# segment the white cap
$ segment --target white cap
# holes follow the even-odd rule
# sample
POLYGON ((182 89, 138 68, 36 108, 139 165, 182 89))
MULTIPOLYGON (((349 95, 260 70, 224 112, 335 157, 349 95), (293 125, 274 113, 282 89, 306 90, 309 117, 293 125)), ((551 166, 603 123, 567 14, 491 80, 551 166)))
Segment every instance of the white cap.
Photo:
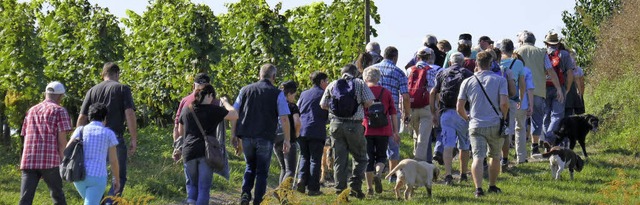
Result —
POLYGON ((57 81, 53 81, 46 86, 45 93, 54 94, 65 94, 65 88, 63 84, 57 81))
POLYGON ((417 51, 415 55, 417 56, 424 55, 434 55, 434 51, 431 48, 424 46, 422 47, 417 51))

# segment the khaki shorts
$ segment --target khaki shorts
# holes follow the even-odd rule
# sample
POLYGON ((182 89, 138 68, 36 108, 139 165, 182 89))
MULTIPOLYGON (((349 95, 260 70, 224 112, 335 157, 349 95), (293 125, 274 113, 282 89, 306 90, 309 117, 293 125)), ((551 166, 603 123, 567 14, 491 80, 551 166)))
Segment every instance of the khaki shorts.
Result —
POLYGON ((469 133, 473 156, 475 158, 486 158, 487 156, 496 159, 501 157, 501 149, 505 139, 498 134, 499 129, 499 125, 481 128, 470 128, 469 133))

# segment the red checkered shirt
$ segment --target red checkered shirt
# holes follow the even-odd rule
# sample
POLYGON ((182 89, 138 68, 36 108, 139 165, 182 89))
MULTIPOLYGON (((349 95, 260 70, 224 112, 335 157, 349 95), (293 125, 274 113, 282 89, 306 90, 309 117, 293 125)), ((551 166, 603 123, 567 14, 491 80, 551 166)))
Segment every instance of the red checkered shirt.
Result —
POLYGON ((58 149, 58 132, 63 131, 68 131, 72 130, 70 118, 65 108, 49 100, 45 100, 29 109, 23 123, 21 135, 24 136, 24 147, 21 162, 20 169, 48 169, 58 167, 61 161, 58 149))

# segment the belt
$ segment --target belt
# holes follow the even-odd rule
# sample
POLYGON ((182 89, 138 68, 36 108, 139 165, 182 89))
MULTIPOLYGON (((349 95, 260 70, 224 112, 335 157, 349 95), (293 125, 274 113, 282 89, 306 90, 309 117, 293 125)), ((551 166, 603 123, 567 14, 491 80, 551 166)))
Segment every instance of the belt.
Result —
POLYGON ((349 123, 362 123, 363 120, 360 120, 346 119, 332 118, 331 120, 336 122, 349 123))

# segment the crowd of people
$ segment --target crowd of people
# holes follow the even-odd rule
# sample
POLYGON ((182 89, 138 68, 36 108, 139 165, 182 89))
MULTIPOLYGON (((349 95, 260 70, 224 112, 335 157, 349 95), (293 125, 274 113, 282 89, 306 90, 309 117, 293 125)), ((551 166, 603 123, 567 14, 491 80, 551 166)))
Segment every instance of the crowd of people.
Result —
MULTIPOLYGON (((223 169, 214 169, 206 163, 206 136, 217 136, 221 143, 225 143, 225 119, 231 123, 231 142, 237 154, 243 154, 246 163, 240 199, 241 204, 260 204, 264 198, 272 155, 275 154, 281 170, 278 181, 282 183, 286 178, 295 177, 293 190, 312 196, 321 195, 320 170, 325 146, 330 146, 334 159, 334 191, 338 194, 350 187, 350 195, 359 198, 382 192, 382 177, 385 171, 392 170, 400 161, 400 132, 409 132, 413 140, 413 159, 430 163, 436 162, 444 167, 444 184, 453 185, 453 156, 459 155, 460 170, 459 181, 467 181, 470 173, 477 197, 484 196, 483 175, 488 171, 488 193, 501 193, 496 182, 501 169, 528 162, 530 154, 539 154, 543 143, 554 143, 559 120, 565 116, 584 113, 582 95, 584 91, 583 72, 574 62, 575 52, 565 49, 555 32, 545 35, 545 48, 535 47, 536 38, 532 32, 524 31, 518 35, 518 48, 509 38, 496 43, 486 36, 480 37, 477 46, 472 46, 472 34, 460 34, 455 51, 447 40, 438 41, 434 35, 427 35, 422 46, 402 69, 398 67, 398 50, 391 45, 382 51, 378 43, 370 42, 354 62, 341 68, 341 76, 331 82, 326 72, 313 72, 310 77, 313 86, 302 92, 296 101, 299 85, 289 80, 276 87, 277 67, 269 63, 261 66, 258 81, 242 88, 233 103, 217 95, 208 75, 200 72, 194 79, 193 92, 181 100, 177 111, 173 133, 174 145, 173 160, 182 160, 186 180, 187 204, 208 204, 213 173, 229 178, 228 161, 223 169), (515 146, 516 160, 509 162, 509 148, 515 146), (529 154, 527 148, 528 137, 532 140, 529 154), (354 166, 347 165, 350 154, 354 166), (366 182, 366 195, 362 183, 366 182)), ((122 195, 127 178, 127 157, 135 153, 137 140, 135 108, 129 87, 119 83, 120 69, 115 63, 105 63, 102 74, 103 82, 91 88, 85 97, 72 139, 79 138, 85 142, 85 160, 88 174, 85 180, 73 183, 87 204, 98 204, 107 187, 106 159, 111 165, 112 181, 108 196, 122 195), (125 123, 131 136, 128 150, 123 137, 125 123)), ((22 178, 20 204, 31 204, 39 178, 45 179, 55 204, 66 204, 58 169, 69 134, 73 129, 67 111, 59 105, 65 93, 65 87, 57 81, 46 86, 44 101, 30 109, 26 115, 22 132, 25 144, 21 162, 22 178)))

